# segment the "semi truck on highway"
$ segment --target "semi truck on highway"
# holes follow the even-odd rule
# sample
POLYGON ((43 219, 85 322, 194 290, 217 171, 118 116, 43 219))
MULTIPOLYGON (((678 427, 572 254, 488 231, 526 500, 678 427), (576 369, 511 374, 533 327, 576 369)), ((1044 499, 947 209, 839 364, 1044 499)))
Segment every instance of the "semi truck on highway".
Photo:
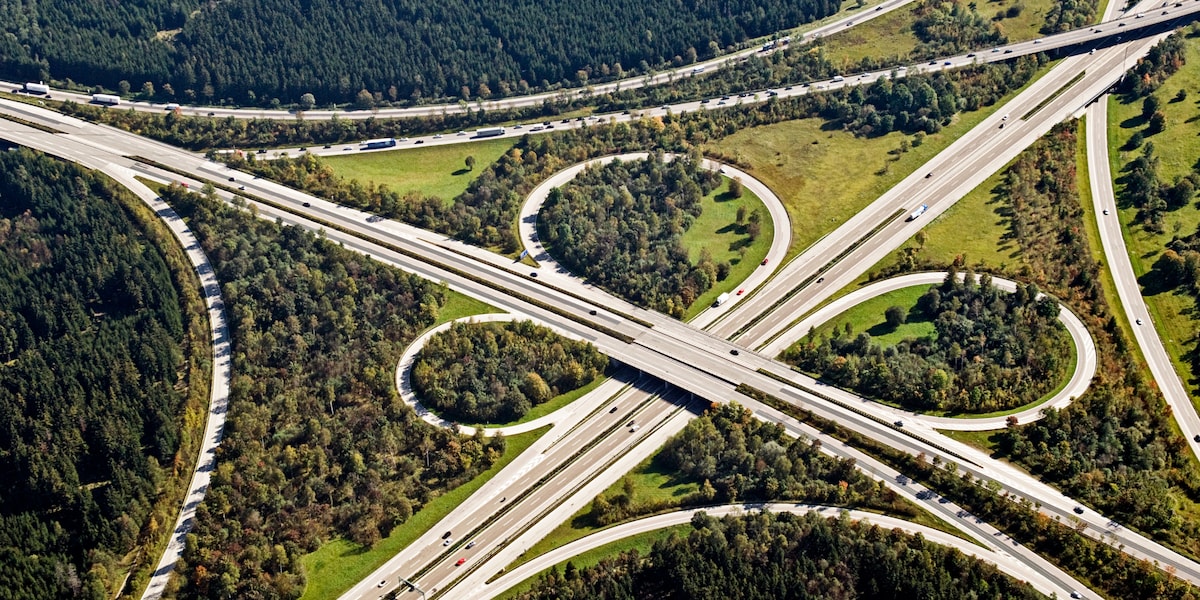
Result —
POLYGON ((23 85, 23 91, 30 94, 35 94, 44 95, 49 94, 50 90, 49 86, 43 83, 38 83, 28 82, 23 85))
POLYGON ((916 220, 918 218, 928 209, 927 204, 923 204, 911 213, 907 220, 910 221, 916 220))
POLYGON ((476 137, 491 137, 503 135, 507 132, 504 127, 494 127, 490 128, 483 128, 476 131, 476 137))
POLYGON ((115 106, 119 105, 121 101, 120 97, 115 95, 98 93, 92 95, 92 102, 94 103, 115 106))
POLYGON ((727 302, 730 297, 730 294, 726 292, 719 295, 714 303, 714 306, 720 306, 727 302))
POLYGON ((394 138, 382 138, 369 140, 362 143, 364 149, 370 149, 394 147, 397 143, 394 138))

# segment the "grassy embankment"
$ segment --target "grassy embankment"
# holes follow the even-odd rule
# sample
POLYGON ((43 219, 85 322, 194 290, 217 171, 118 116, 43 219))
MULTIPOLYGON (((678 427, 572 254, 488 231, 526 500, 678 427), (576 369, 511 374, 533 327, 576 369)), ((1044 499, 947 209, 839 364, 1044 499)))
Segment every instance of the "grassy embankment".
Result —
MULTIPOLYGON (((829 36, 823 43, 824 54, 847 74, 859 71, 857 67, 864 58, 879 60, 900 56, 897 62, 901 62, 920 46, 920 41, 912 31, 916 8, 915 4, 891 12, 866 23, 829 36)), ((980 12, 994 21, 1010 43, 1041 37, 1039 30, 1044 24, 1047 11, 1054 5, 1053 0, 1001 0, 981 3, 980 12), (1004 16, 1012 6, 1020 6, 1018 14, 1012 17, 1004 16)))
POLYGON ((322 160, 332 168, 336 174, 349 180, 356 179, 365 184, 369 182, 385 185, 400 193, 415 191, 438 197, 447 202, 465 191, 472 180, 488 165, 492 164, 515 144, 515 140, 500 138, 463 144, 417 147, 397 151, 375 152, 343 156, 323 157, 322 160), (465 160, 469 155, 475 159, 475 168, 468 171, 465 160))
POLYGON ((331 540, 302 559, 307 582, 302 600, 323 600, 336 598, 407 546, 462 503, 504 467, 511 462, 547 431, 547 427, 508 438, 506 452, 492 467, 467 483, 435 498, 372 548, 365 548, 342 538, 331 540))
MULTIPOLYGON (((1154 326, 1163 342, 1175 368, 1185 383, 1185 387, 1194 388, 1195 375, 1186 356, 1196 348, 1196 332, 1200 322, 1195 299, 1181 288, 1166 290, 1145 287, 1144 277, 1151 269, 1173 237, 1190 235, 1200 227, 1200 207, 1194 202, 1164 214, 1164 234, 1150 232, 1135 222, 1138 209, 1122 203, 1124 167, 1143 150, 1128 147, 1129 139, 1138 131, 1146 132, 1146 120, 1141 117, 1141 100, 1127 103, 1116 97, 1110 97, 1108 131, 1109 155, 1119 209, 1115 217, 1120 219, 1131 263, 1135 273, 1143 283, 1143 294, 1154 326)), ((1194 98, 1175 99, 1181 90, 1193 93, 1200 88, 1200 40, 1193 38, 1187 41, 1186 64, 1153 93, 1161 100, 1161 110, 1166 116, 1166 128, 1157 134, 1145 135, 1146 142, 1154 145, 1160 181, 1168 184, 1192 171, 1200 154, 1200 103, 1194 98)), ((1192 403, 1200 407, 1196 395, 1192 394, 1192 403)))
POLYGON ((774 231, 772 219, 761 199, 749 190, 744 190, 742 198, 735 198, 728 192, 729 180, 725 179, 721 186, 702 199, 702 213, 680 239, 682 243, 688 250, 690 259, 695 262, 699 257, 702 248, 707 248, 715 262, 728 261, 732 267, 728 277, 697 298, 686 313, 685 320, 690 319, 709 307, 721 293, 734 293, 759 265, 768 252, 774 239, 774 231), (735 222, 739 206, 745 206, 747 215, 758 209, 762 216, 760 235, 752 242, 744 231, 744 226, 735 222))
MULTIPOLYGON (((750 166, 750 174, 777 193, 791 216, 793 230, 788 260, 849 219, 951 144, 955 140, 977 125, 999 107, 1022 91, 1027 85, 1006 95, 998 104, 972 112, 959 114, 937 134, 925 136, 921 144, 901 153, 901 139, 916 139, 898 131, 877 137, 861 138, 819 119, 804 119, 745 129, 712 144, 712 149, 750 166)), ((1049 70, 1047 66, 1033 81, 1049 70)))

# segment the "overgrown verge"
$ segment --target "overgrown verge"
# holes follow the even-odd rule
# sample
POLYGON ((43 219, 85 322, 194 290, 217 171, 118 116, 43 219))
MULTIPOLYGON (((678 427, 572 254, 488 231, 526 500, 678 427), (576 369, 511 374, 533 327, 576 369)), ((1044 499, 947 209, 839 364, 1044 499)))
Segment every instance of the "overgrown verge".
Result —
POLYGON ((337 535, 368 547, 440 493, 461 484, 488 467, 503 452, 504 438, 463 437, 425 423, 400 401, 392 376, 399 355, 418 331, 433 323, 446 295, 442 287, 343 249, 309 232, 264 221, 248 212, 173 186, 163 190, 163 197, 185 217, 214 265, 231 319, 234 374, 225 437, 217 453, 217 468, 186 545, 180 580, 182 597, 298 597, 305 583, 298 559, 337 535))

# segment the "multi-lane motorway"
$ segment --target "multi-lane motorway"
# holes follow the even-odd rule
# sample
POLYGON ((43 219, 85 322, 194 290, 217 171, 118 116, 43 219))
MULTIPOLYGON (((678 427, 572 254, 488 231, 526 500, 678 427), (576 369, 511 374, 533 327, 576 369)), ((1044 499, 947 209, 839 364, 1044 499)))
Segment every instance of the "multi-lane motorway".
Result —
MULTIPOLYGON (((826 398, 810 393, 786 366, 741 348, 715 336, 598 294, 571 295, 499 263, 508 261, 480 256, 481 250, 460 246, 437 236, 323 202, 317 199, 242 175, 248 192, 287 210, 260 204, 262 215, 313 228, 335 224, 362 237, 331 230, 328 234, 354 248, 449 284, 506 309, 527 312, 592 341, 610 355, 704 399, 723 401, 737 397, 761 416, 797 426, 793 421, 735 393, 734 384, 744 383, 769 392, 897 448, 958 463, 961 470, 1000 484, 1005 490, 1040 503, 1047 514, 1078 521, 1086 533, 1118 540, 1130 554, 1155 560, 1193 582, 1200 581, 1198 565, 1090 511, 1075 515, 1075 502, 1015 468, 997 463, 973 449, 949 443, 932 431, 896 430, 874 406, 850 395, 825 391, 826 398), (375 240, 403 249, 403 255, 375 240)), ((999 168, 1006 160, 987 155, 1019 150, 1111 84, 1110 74, 1120 73, 1126 60, 1140 55, 1153 41, 1141 41, 1066 60, 1030 88, 1040 97, 1029 99, 1022 94, 1010 104, 1011 124, 1002 131, 991 118, 965 138, 973 140, 966 148, 950 147, 955 156, 926 178, 919 173, 905 183, 929 200, 931 218, 972 187, 971 178, 981 170, 999 168)), ((127 134, 4 102, 0 108, 68 133, 59 136, 0 120, 0 136, 91 165, 109 163, 160 178, 176 177, 122 157, 134 155, 150 156, 195 178, 221 181, 222 167, 208 165, 199 157, 127 134)), ((545 527, 550 517, 520 520, 521 515, 550 514, 562 510, 560 485, 535 488, 554 497, 523 501, 522 510, 500 511, 484 500, 484 492, 452 517, 460 524, 466 518, 492 521, 487 546, 504 545, 489 564, 502 567, 504 554, 515 550, 503 534, 524 527, 545 527)), ((600 426, 581 428, 594 450, 636 457, 630 447, 644 449, 652 438, 680 426, 688 414, 673 403, 647 401, 636 430, 600 426), (641 443, 619 434, 634 434, 641 443)), ((440 526, 412 547, 411 563, 399 564, 396 573, 422 573, 419 583, 444 590, 459 576, 488 577, 487 569, 462 571, 441 545, 440 526)), ((884 229, 826 272, 826 290, 841 287, 837 280, 857 277, 853 269, 872 264, 872 252, 887 252, 920 227, 920 222, 884 229)), ((584 484, 576 494, 586 493, 586 486, 612 476, 602 453, 573 459, 558 475, 584 484)), ((749 329, 743 335, 765 340, 801 313, 799 307, 765 306, 781 316, 763 333, 749 329)), ((811 249, 802 256, 812 271, 797 267, 799 282, 777 288, 785 293, 825 265, 811 249)), ((753 314, 748 301, 717 325, 741 328, 737 314, 753 314)), ((843 231, 841 243, 855 242, 875 226, 843 231)), ((899 196, 879 207, 896 210, 899 196)), ((1058 574, 1062 589, 1075 585, 1058 574)), ((1039 564, 1037 557, 1027 557, 1027 564, 1039 564)))

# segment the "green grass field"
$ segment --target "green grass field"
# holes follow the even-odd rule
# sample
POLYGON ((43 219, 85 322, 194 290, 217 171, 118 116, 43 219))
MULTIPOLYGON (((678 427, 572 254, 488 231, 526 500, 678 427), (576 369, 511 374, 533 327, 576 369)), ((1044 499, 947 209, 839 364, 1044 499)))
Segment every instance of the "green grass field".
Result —
POLYGON ((504 312, 488 304, 452 290, 446 290, 446 303, 439 309, 437 321, 433 325, 434 327, 457 319, 477 315, 504 312))
POLYGON ((915 306, 919 298, 932 286, 926 285, 919 285, 892 291, 867 300, 850 308, 815 329, 814 333, 817 337, 830 334, 836 328, 840 329, 848 322, 856 336, 859 332, 868 332, 876 344, 884 347, 893 346, 904 339, 936 335, 933 322, 923 315, 913 315, 912 320, 893 328, 885 322, 884 311, 891 306, 899 306, 907 310, 915 306))
POLYGON ((367 549, 340 537, 327 542, 318 549, 302 558, 302 565, 308 582, 301 600, 323 600, 336 598, 415 540, 464 501, 504 467, 511 462, 550 428, 546 427, 534 431, 509 437, 505 455, 488 470, 466 483, 434 499, 372 548, 367 549))
POLYGON ((471 181, 487 166, 493 163, 516 143, 514 139, 490 139, 471 143, 423 147, 403 150, 328 157, 322 159, 340 176, 365 183, 369 182, 386 185, 391 189, 401 193, 416 191, 448 201, 465 191, 471 181), (468 171, 464 163, 467 156, 473 156, 476 162, 474 170, 468 171))
MULTIPOLYGON (((846 74, 860 71, 859 65, 864 58, 880 60, 892 57, 908 57, 918 46, 920 42, 911 29, 915 17, 915 8, 901 8, 863 24, 829 36, 824 40, 823 53, 846 74)), ((1054 4, 1054 0, 998 0, 979 4, 978 9, 981 15, 993 20, 1010 43, 1040 37, 1039 29, 1044 25, 1046 13, 1054 4), (1004 17, 1004 13, 1013 5, 1022 7, 1019 15, 1012 17, 1004 17)))
POLYGON ((732 267, 729 276, 697 299, 686 313, 685 320, 693 317, 709 307, 721 293, 734 291, 759 266, 771 247, 774 231, 772 219, 761 199, 747 189, 737 200, 728 194, 729 182, 727 178, 722 185, 704 198, 702 204, 702 213, 680 239, 692 261, 698 260, 702 249, 706 247, 716 262, 728 261, 732 267), (739 206, 745 206, 747 215, 757 209, 762 213, 761 232, 757 239, 752 243, 736 223, 736 215, 739 206))
MULTIPOLYGON (((827 131, 825 122, 819 119, 804 119, 745 129, 714 143, 713 148, 750 166, 751 174, 777 193, 789 212, 794 227, 788 258, 800 253, 817 240, 836 228, 914 171, 1022 90, 1015 90, 993 106, 969 113, 960 113, 951 124, 935 135, 927 136, 922 144, 903 153, 898 152, 901 138, 910 137, 897 131, 880 137, 860 138, 841 130, 827 131)), ((1049 71, 1047 66, 1033 80, 1049 71)))
MULTIPOLYGON (((1190 172, 1200 154, 1200 102, 1195 93, 1200 87, 1200 40, 1193 38, 1187 41, 1187 63, 1153 94, 1162 100, 1161 110, 1166 116, 1167 125, 1164 131, 1146 137, 1146 142, 1154 144, 1160 181, 1170 184, 1175 178, 1190 172), (1192 95, 1188 99, 1173 101, 1181 89, 1192 95)), ((1196 377, 1184 357, 1195 345, 1195 336, 1200 320, 1196 313, 1196 302, 1186 293, 1165 291, 1143 293, 1155 327, 1187 388, 1196 377)), ((1191 235, 1200 225, 1200 208, 1194 201, 1181 208, 1166 213, 1164 233, 1155 235, 1135 223, 1137 208, 1121 208, 1115 216, 1121 220, 1128 251, 1135 273, 1139 278, 1149 272, 1172 237, 1191 235)), ((1146 129, 1141 114, 1141 100, 1126 104, 1110 96, 1108 134, 1110 159, 1119 207, 1124 186, 1121 181, 1122 168, 1141 151, 1128 149, 1126 144, 1134 132, 1146 129)), ((1200 407, 1194 394, 1193 403, 1200 407)))

